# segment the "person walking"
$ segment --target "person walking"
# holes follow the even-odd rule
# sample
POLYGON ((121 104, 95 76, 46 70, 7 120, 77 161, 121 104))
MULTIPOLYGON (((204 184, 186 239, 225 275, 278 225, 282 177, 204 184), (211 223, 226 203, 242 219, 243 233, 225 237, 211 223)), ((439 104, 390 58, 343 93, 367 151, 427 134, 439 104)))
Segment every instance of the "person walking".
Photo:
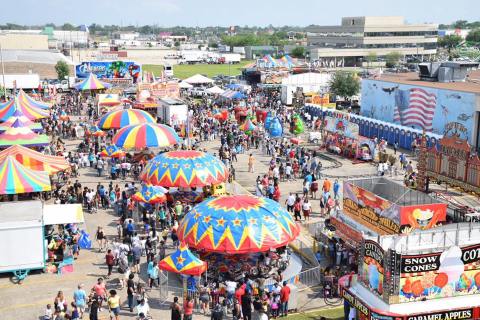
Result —
POLYGON ((83 318, 83 315, 85 311, 86 303, 87 298, 86 293, 83 289, 83 284, 79 284, 73 295, 73 299, 77 307, 79 312, 80 318, 83 318))
POLYGON ((192 320, 194 305, 194 303, 191 296, 187 296, 187 298, 184 304, 183 308, 184 312, 183 311, 184 315, 183 320, 192 320))
POLYGON ((135 285, 134 278, 134 274, 130 272, 129 277, 127 283, 127 297, 128 307, 131 313, 132 312, 133 312, 134 303, 135 285))
POLYGON ((113 254, 111 249, 108 249, 107 253, 105 257, 106 263, 108 270, 107 279, 111 276, 113 268, 113 267, 115 264, 115 258, 114 254, 113 254))
POLYGON ((241 298, 241 306, 243 318, 243 320, 252 320, 252 301, 251 297, 250 292, 247 291, 241 298))
POLYGON ((110 319, 113 320, 111 319, 119 320, 120 304, 120 298, 116 291, 117 290, 110 290, 109 292, 109 296, 107 301, 110 312, 110 319))
POLYGON ((254 171, 254 166, 255 158, 254 158, 252 153, 250 153, 248 160, 248 172, 253 173, 254 171))

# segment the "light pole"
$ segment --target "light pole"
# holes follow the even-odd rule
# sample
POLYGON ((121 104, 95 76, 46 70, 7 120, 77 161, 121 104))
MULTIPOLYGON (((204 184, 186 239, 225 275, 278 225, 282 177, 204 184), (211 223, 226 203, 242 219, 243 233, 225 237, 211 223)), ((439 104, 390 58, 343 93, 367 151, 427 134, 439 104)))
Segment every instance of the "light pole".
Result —
POLYGON ((3 52, 2 47, 0 42, 0 60, 2 67, 2 77, 3 85, 4 95, 6 98, 6 88, 5 75, 5 71, 3 57, 3 52))

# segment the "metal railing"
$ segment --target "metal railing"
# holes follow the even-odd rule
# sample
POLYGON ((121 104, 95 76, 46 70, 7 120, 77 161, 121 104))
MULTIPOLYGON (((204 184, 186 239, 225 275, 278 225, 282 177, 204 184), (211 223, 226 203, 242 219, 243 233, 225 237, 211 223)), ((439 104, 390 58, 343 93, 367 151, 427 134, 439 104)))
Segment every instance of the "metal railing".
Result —
POLYGON ((322 282, 322 273, 321 266, 318 266, 301 272, 298 276, 298 282, 305 287, 313 287, 321 284, 322 282))

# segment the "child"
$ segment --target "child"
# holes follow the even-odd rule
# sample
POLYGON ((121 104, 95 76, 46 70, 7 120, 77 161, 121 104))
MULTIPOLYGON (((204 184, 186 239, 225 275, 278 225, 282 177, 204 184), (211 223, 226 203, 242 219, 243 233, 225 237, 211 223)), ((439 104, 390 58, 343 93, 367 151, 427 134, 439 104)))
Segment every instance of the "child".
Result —
POLYGON ((53 311, 51 305, 52 304, 47 304, 44 314, 44 315, 43 319, 46 320, 52 320, 53 315, 53 311))
POLYGON ((271 300, 271 305, 270 303, 271 310, 271 314, 274 319, 277 318, 280 305, 280 295, 276 294, 274 294, 271 300))

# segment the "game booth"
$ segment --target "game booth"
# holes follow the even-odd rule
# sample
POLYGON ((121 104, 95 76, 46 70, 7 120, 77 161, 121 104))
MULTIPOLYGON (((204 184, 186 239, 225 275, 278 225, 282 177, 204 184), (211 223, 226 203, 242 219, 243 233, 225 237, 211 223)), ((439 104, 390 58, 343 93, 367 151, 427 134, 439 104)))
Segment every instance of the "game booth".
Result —
MULTIPOLYGON (((366 117, 355 114, 313 105, 306 105, 303 110, 307 113, 314 119, 323 119, 327 117, 346 119, 350 122, 358 125, 358 135, 364 137, 374 139, 372 138, 384 139, 390 146, 397 142, 399 147, 407 150, 411 150, 412 144, 413 141, 419 139, 424 133, 420 130, 416 129, 366 117)), ((430 132, 426 132, 427 142, 427 147, 438 146, 439 141, 442 137, 441 135, 430 132)))
POLYGON ((342 118, 327 116, 323 117, 323 127, 325 139, 325 146, 328 151, 341 156, 352 159, 358 159, 364 161, 370 161, 374 160, 376 152, 375 142, 368 138, 359 135, 359 128, 358 124, 354 123, 348 115, 346 115, 342 118))

